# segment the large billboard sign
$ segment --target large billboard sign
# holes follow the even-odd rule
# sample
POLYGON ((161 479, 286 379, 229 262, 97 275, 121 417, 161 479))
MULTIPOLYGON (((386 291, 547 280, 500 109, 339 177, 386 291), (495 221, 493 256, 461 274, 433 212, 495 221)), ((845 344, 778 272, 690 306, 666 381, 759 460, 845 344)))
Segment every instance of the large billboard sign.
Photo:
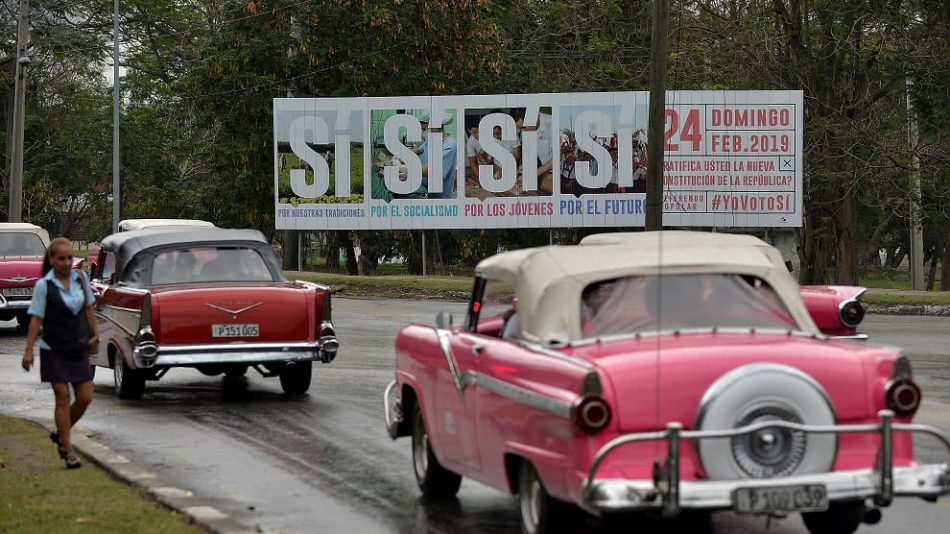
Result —
MULTIPOLYGON (((307 230, 340 229, 377 229, 627 227, 644 225, 649 93, 642 92, 364 98, 306 98, 274 100, 274 179, 277 228, 307 230)), ((801 91, 669 91, 665 102, 663 225, 718 227, 799 227, 802 222, 802 146, 803 103, 801 91)))

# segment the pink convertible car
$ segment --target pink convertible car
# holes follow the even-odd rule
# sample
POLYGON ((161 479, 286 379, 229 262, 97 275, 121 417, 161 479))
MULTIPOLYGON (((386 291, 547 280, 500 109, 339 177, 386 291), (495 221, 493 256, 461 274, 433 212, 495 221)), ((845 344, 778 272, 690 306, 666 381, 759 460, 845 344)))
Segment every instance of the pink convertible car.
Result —
POLYGON ((922 399, 907 359, 897 351, 828 338, 815 324, 786 268, 772 260, 777 252, 766 245, 752 245, 740 238, 719 240, 713 247, 699 239, 687 246, 667 247, 622 243, 529 249, 499 254, 479 263, 467 315, 462 325, 454 325, 441 313, 433 326, 410 324, 396 338, 396 378, 385 392, 385 419, 392 438, 411 435, 413 468, 423 495, 447 497, 457 493, 463 475, 519 496, 523 531, 530 534, 573 530, 585 514, 604 515, 632 512, 669 515, 729 509, 742 513, 782 515, 799 511, 811 533, 851 533, 863 522, 875 523, 895 496, 914 496, 932 500, 950 492, 950 466, 920 462, 913 457, 913 433, 934 435, 950 452, 948 438, 935 428, 910 422, 922 399))

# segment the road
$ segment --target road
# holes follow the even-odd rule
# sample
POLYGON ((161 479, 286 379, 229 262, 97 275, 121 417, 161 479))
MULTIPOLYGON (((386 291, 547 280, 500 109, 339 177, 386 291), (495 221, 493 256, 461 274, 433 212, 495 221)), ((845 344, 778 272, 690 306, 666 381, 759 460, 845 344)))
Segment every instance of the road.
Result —
MULTIPOLYGON (((113 392, 111 372, 101 368, 96 378, 96 398, 79 428, 122 455, 199 496, 241 522, 265 532, 458 533, 514 534, 520 531, 514 497, 466 479, 456 501, 434 504, 421 500, 412 474, 408 439, 391 441, 383 429, 381 393, 393 375, 392 341, 397 330, 408 321, 430 323, 440 308, 461 315, 465 305, 456 302, 334 299, 334 318, 341 340, 340 357, 332 364, 315 367, 313 388, 302 398, 285 398, 276 378, 262 378, 252 371, 247 377, 225 380, 185 369, 170 371, 159 383, 150 383, 142 401, 119 401, 113 392)), ((916 420, 950 431, 950 318, 869 316, 865 328, 875 342, 904 347, 927 398, 916 420)), ((0 323, 0 411, 50 423, 53 403, 49 387, 39 383, 38 372, 24 373, 18 366, 25 340, 12 323, 0 323)), ((943 532, 950 521, 950 499, 933 504, 904 499, 885 511, 881 524, 862 527, 861 532, 943 532)), ((798 515, 774 521, 722 512, 713 516, 713 532, 806 533, 798 515)), ((936 447, 920 446, 920 455, 936 458, 936 447)), ((595 533, 608 530, 593 520, 587 528, 595 533)), ((669 531, 667 523, 646 530, 669 531)))

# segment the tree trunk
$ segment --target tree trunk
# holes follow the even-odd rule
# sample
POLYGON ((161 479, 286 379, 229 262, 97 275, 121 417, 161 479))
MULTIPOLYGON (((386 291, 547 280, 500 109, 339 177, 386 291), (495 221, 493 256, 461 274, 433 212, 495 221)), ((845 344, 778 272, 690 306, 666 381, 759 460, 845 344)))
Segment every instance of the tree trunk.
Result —
POLYGON ((298 245, 300 237, 299 232, 294 230, 284 230, 282 233, 282 268, 285 270, 296 270, 298 267, 298 245))
POLYGON ((843 195, 841 201, 835 221, 837 264, 835 268, 835 282, 842 285, 852 286, 858 284, 858 202, 856 185, 853 176, 849 176, 841 185, 843 195))
POLYGON ((339 231, 338 234, 339 244, 345 251, 346 257, 346 261, 345 265, 347 274, 352 275, 358 275, 358 265, 354 245, 352 240, 348 231, 339 231))
POLYGON ((950 291, 950 228, 947 228, 944 240, 944 245, 942 257, 941 290, 944 291, 950 291))
POLYGON ((326 241, 325 255, 326 263, 326 267, 331 270, 335 271, 339 269, 339 249, 337 237, 334 231, 327 231, 325 235, 326 241))
POLYGON ((829 257, 827 239, 823 236, 817 236, 812 220, 820 217, 818 210, 806 208, 809 212, 805 219, 805 228, 802 234, 802 250, 800 283, 804 285, 825 284, 829 257))
POLYGON ((417 231, 409 231, 411 244, 406 260, 408 274, 422 274, 421 241, 421 232, 417 231))
POLYGON ((930 264, 929 273, 928 271, 926 290, 931 292, 934 288, 937 268, 938 255, 935 253, 931 257, 930 264))

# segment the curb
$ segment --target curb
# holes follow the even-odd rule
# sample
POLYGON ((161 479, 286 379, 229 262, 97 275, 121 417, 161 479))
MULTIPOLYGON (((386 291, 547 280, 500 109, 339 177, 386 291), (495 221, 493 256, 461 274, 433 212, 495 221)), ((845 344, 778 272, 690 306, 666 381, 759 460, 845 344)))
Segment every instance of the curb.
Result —
POLYGON ((950 306, 946 305, 893 305, 865 304, 868 312, 875 314, 900 315, 915 315, 938 316, 950 316, 950 306))
MULTIPOLYGON (((117 479, 129 485, 142 488, 150 497, 163 506, 184 515, 194 524, 215 534, 247 534, 263 532, 260 528, 252 528, 237 521, 188 490, 175 487, 148 470, 131 462, 124 457, 80 431, 73 430, 72 440, 74 448, 85 458, 117 479)), ((41 425, 48 430, 47 425, 41 425)))

